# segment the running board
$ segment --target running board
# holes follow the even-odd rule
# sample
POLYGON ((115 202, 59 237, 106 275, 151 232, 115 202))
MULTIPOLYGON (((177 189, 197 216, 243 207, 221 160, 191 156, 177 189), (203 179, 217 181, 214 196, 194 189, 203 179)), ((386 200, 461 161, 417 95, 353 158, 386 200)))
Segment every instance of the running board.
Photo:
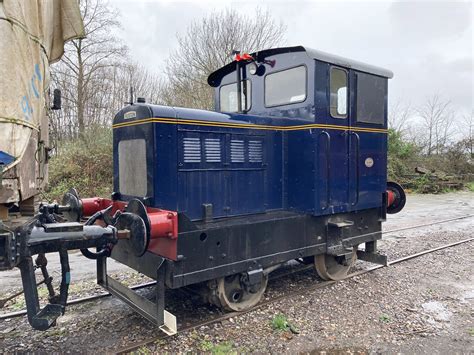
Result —
POLYGON ((97 259, 98 283, 114 296, 118 298, 129 306, 135 311, 152 323, 158 326, 161 331, 170 336, 177 333, 177 321, 176 316, 164 309, 164 268, 159 268, 157 273, 156 294, 156 303, 149 300, 108 275, 106 271, 106 257, 97 259))

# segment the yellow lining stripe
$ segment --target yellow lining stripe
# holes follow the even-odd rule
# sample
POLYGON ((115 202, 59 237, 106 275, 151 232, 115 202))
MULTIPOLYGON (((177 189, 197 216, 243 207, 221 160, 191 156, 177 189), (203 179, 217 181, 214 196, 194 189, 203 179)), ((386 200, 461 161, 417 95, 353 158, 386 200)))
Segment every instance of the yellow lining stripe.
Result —
POLYGON ((152 123, 178 124, 189 125, 236 128, 243 128, 261 130, 290 131, 311 129, 314 128, 336 130, 349 130, 361 132, 382 133, 387 133, 386 129, 359 127, 352 127, 324 124, 311 124, 291 126, 277 126, 239 123, 208 121, 195 120, 168 118, 149 118, 128 122, 124 122, 112 125, 113 129, 124 127, 152 123))

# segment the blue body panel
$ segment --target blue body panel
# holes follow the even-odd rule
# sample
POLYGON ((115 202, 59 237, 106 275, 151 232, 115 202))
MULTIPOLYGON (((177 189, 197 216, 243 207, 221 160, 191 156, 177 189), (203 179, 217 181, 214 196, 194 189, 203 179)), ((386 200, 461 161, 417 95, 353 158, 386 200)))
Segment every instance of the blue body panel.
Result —
MULTIPOLYGON (((347 119, 333 118, 329 113, 329 72, 332 64, 310 58, 302 52, 275 55, 274 71, 305 64, 308 73, 307 88, 308 95, 304 102, 276 107, 266 108, 263 101, 264 79, 259 77, 252 77, 243 69, 243 77, 252 80, 252 106, 247 114, 225 113, 142 104, 131 105, 123 109, 114 120, 114 148, 120 141, 140 137, 147 141, 147 196, 121 196, 125 200, 132 197, 149 198, 151 206, 182 212, 192 220, 203 219, 203 205, 212 204, 213 217, 217 218, 260 213, 273 210, 290 210, 313 215, 324 215, 382 207, 382 196, 386 189, 387 141, 386 131, 386 106, 383 126, 357 122, 355 118, 355 71, 349 68, 349 106, 347 119), (123 115, 132 111, 137 113, 134 120, 126 120, 123 115), (366 164, 366 159, 372 160, 374 165, 366 164)), ((114 190, 119 192, 118 152, 114 149, 114 190)), ((222 77, 222 85, 235 82, 235 73, 222 77)))

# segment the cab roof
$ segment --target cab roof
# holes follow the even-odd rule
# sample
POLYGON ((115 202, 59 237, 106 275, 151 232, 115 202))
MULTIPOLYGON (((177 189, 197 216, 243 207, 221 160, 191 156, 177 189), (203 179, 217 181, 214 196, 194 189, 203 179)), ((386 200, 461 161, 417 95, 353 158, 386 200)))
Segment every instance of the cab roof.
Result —
MULTIPOLYGON (((310 58, 347 68, 352 69, 387 78, 392 78, 394 73, 389 70, 368 64, 328 53, 303 46, 294 46, 292 47, 283 47, 264 50, 256 52, 251 54, 258 62, 262 61, 266 58, 277 54, 297 52, 305 52, 310 58)), ((222 78, 235 70, 235 60, 210 74, 208 78, 208 84, 213 87, 219 86, 222 78)))

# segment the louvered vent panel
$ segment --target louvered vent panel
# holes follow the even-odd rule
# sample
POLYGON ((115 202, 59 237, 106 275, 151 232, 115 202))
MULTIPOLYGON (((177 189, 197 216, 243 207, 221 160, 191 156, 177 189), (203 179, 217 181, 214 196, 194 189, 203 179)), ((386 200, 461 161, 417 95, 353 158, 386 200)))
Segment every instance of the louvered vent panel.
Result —
POLYGON ((201 143, 200 138, 185 137, 183 140, 184 152, 184 162, 187 163, 200 163, 201 161, 201 143))
POLYGON ((244 141, 242 140, 231 140, 231 162, 234 163, 243 163, 245 160, 244 145, 244 141))
POLYGON ((262 141, 256 141, 250 140, 249 143, 248 147, 249 157, 249 162, 254 163, 261 163, 263 160, 263 146, 262 141))
POLYGON ((205 150, 206 162, 211 163, 220 163, 221 161, 221 144, 220 139, 212 138, 206 138, 205 141, 205 150))

